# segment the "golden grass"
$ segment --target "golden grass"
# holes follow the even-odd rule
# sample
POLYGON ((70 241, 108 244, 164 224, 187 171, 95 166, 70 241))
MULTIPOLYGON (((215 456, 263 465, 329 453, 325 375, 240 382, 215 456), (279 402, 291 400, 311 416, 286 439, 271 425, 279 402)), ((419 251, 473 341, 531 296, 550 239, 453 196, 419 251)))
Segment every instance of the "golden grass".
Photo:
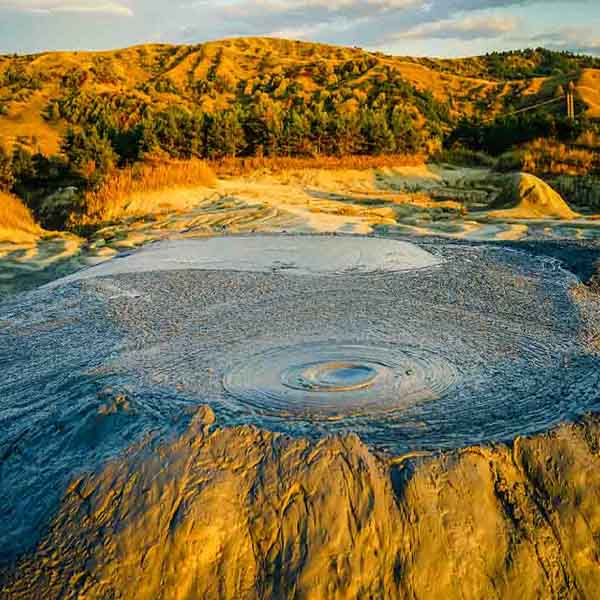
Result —
POLYGON ((415 155, 387 155, 375 156, 353 155, 338 157, 328 156, 306 157, 260 157, 238 158, 226 158, 209 162, 210 167, 220 176, 240 176, 250 174, 259 171, 274 173, 288 171, 309 169, 338 170, 344 169, 361 170, 388 167, 419 166, 425 163, 426 155, 413 154, 415 155))
POLYGON ((532 142, 525 147, 522 153, 522 170, 526 172, 547 175, 587 175, 596 167, 597 157, 595 153, 585 149, 577 149, 555 141, 544 139, 540 139, 532 142))
MULTIPOLYGON (((488 96, 497 98, 516 87, 514 82, 500 83, 470 76, 442 72, 437 66, 460 65, 461 61, 445 61, 429 60, 427 65, 419 64, 418 60, 366 52, 360 49, 270 38, 241 38, 211 42, 196 46, 149 45, 104 52, 57 52, 35 55, 24 68, 29 75, 42 73, 41 90, 26 95, 22 100, 9 102, 9 115, 0 116, 0 137, 5 137, 5 145, 12 145, 17 137, 36 135, 42 152, 49 154, 59 151, 59 137, 64 134, 66 122, 46 122, 41 115, 49 102, 57 100, 66 92, 62 79, 76 71, 82 73, 85 79, 81 91, 94 95, 101 93, 134 95, 145 99, 157 108, 171 101, 168 94, 140 91, 158 79, 171 80, 183 93, 176 98, 177 104, 192 111, 200 107, 209 111, 227 106, 233 99, 238 85, 243 82, 252 89, 266 77, 285 74, 286 84, 298 83, 297 95, 307 100, 326 85, 314 76, 318 67, 326 67, 331 73, 349 60, 369 59, 374 66, 358 77, 347 81, 339 80, 336 85, 354 89, 356 93, 366 92, 391 69, 420 90, 429 90, 437 100, 453 99, 453 114, 473 114, 476 100, 485 100, 488 96), (207 79, 210 73, 226 86, 219 85, 211 94, 195 95, 190 88, 207 79)), ((0 89, 0 96, 9 98, 13 92, 8 87, 0 89)), ((0 62, 0 72, 16 59, 8 58, 0 62)), ((502 110, 500 105, 490 110, 502 110)))
POLYGON ((42 119, 42 111, 46 108, 47 100, 41 93, 35 93, 26 101, 12 103, 9 112, 0 118, 0 143, 9 149, 14 147, 17 142, 22 146, 26 146, 29 151, 34 152, 40 151, 46 155, 57 154, 60 150, 60 140, 65 128, 63 124, 51 124, 42 119))
POLYGON ((585 148, 590 149, 596 150, 600 149, 600 135, 592 131, 588 130, 581 134, 576 141, 576 144, 585 148))
MULTIPOLYGON (((159 164, 141 164, 134 167, 116 171, 109 176, 98 189, 86 193, 83 199, 83 207, 82 214, 72 216, 71 225, 83 225, 111 220, 132 212, 128 209, 132 197, 168 189, 198 186, 205 187, 213 187, 216 181, 215 175, 211 168, 203 161, 197 160, 189 161, 172 161, 159 164)), ((143 210, 132 211, 140 214, 143 210)), ((155 207, 159 213, 160 205, 155 207)))
POLYGON ((5 192, 0 192, 0 238, 4 239, 15 240, 25 237, 36 237, 41 233, 41 229, 34 219, 29 209, 24 205, 20 199, 13 195, 5 192))
POLYGON ((600 117, 600 70, 596 69, 584 69, 577 84, 577 90, 582 100, 584 101, 588 108, 587 115, 592 118, 596 118, 600 117))

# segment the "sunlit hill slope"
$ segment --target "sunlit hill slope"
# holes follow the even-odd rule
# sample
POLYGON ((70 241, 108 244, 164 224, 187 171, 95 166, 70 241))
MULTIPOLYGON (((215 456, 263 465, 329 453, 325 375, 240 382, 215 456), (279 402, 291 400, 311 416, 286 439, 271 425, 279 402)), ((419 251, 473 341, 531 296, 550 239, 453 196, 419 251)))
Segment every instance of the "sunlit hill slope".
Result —
MULTIPOLYGON (((350 48, 268 38, 248 38, 227 40, 191 46, 149 45, 108 52, 68 52, 0 57, 0 143, 10 146, 16 142, 48 154, 56 153, 67 126, 81 123, 106 111, 117 116, 123 128, 149 111, 157 111, 175 105, 187 110, 215 111, 236 104, 241 106, 268 102, 283 106, 305 102, 323 102, 336 105, 337 110, 354 111, 362 106, 394 103, 432 138, 462 115, 487 118, 552 98, 570 80, 577 82, 579 111, 600 117, 600 60, 549 52, 542 49, 456 60, 440 60, 397 57, 350 48)), ((563 110, 559 103, 553 110, 563 110)))

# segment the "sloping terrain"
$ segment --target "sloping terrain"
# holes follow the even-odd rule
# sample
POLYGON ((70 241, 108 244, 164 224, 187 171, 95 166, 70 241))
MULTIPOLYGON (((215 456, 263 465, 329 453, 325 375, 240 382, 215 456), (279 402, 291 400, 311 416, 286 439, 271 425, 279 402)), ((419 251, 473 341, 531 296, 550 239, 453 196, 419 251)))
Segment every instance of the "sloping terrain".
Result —
POLYGON ((524 173, 519 173, 509 177, 506 187, 494 205, 499 209, 491 212, 490 216, 501 219, 556 219, 571 220, 578 216, 558 193, 542 180, 530 174, 524 173))
MULTIPOLYGON (((595 239, 600 238, 600 220, 595 214, 577 215, 552 189, 539 182, 532 189, 544 192, 511 211, 521 200, 517 190, 510 182, 516 177, 529 177, 529 181, 537 181, 531 175, 500 176, 482 168, 461 168, 429 164, 420 166, 388 167, 368 170, 303 168, 220 178, 213 188, 194 186, 131 194, 120 204, 125 208, 114 221, 101 227, 86 240, 71 234, 27 234, 12 229, 4 230, 6 239, 0 246, 0 297, 38 285, 86 266, 107 260, 119 253, 159 240, 201 237, 226 233, 281 232, 313 233, 318 232, 431 235, 481 241, 526 239, 531 237, 595 239), (488 212, 508 208, 506 216, 488 212), (554 198, 556 202, 541 204, 540 199, 554 198), (499 196, 504 200, 500 206, 493 200, 499 196), (543 232, 535 223, 544 220, 543 232)), ((55 195, 46 202, 54 202, 61 195, 55 195)))
POLYGON ((484 245, 425 240, 419 244, 368 238, 246 235, 237 238, 165 242, 0 304, 2 508, 0 562, 7 572, 0 597, 239 597, 431 597, 433 589, 469 598, 525 596, 581 597, 599 574, 588 564, 596 552, 597 426, 565 427, 560 435, 521 439, 506 447, 497 442, 544 431, 598 409, 600 372, 594 345, 598 318, 597 305, 572 290, 592 276, 593 244, 484 245), (346 394, 341 364, 355 366, 368 385, 346 394), (329 391, 298 389, 294 381, 326 384, 329 391), (205 431, 213 416, 199 406, 209 403, 222 430, 205 431), (27 555, 16 572, 10 565, 13 557, 27 555), (434 454, 413 463, 406 454, 434 454), (335 369, 311 375, 314 364, 335 369))
POLYGON ((517 439, 513 446, 474 447, 435 458, 391 460, 371 454, 356 437, 325 439, 315 444, 249 428, 213 430, 214 414, 201 408, 186 433, 174 441, 114 462, 99 474, 74 480, 50 529, 34 555, 25 559, 0 587, 4 598, 192 598, 451 598, 595 598, 600 584, 598 565, 600 522, 600 423, 594 417, 537 437, 517 439))
POLYGON ((9 242, 13 243, 30 242, 34 242, 40 237, 42 230, 35 222, 29 209, 16 197, 10 194, 0 192, 0 242, 9 242))
MULTIPOLYGON (((412 59, 367 52, 362 49, 266 38, 240 38, 189 46, 148 45, 107 52, 66 52, 14 57, 0 57, 0 142, 11 145, 17 142, 53 155, 68 124, 78 124, 91 111, 95 117, 109 110, 122 128, 150 109, 158 111, 170 106, 211 112, 234 104, 251 105, 267 100, 284 107, 301 98, 307 101, 331 102, 350 112, 366 102, 372 106, 395 98, 423 128, 437 122, 443 124, 462 115, 479 115, 485 118, 550 98, 581 66, 595 65, 594 59, 583 57, 560 58, 561 62, 547 66, 541 59, 558 61, 553 53, 534 51, 526 57, 518 53, 459 60, 412 59)), ((582 100, 596 117, 600 84, 594 69, 584 69, 578 83, 582 100)))
POLYGON ((582 73, 577 85, 577 89, 581 97, 581 98, 588 107, 588 116, 595 118, 600 118, 600 69, 585 69, 582 73))

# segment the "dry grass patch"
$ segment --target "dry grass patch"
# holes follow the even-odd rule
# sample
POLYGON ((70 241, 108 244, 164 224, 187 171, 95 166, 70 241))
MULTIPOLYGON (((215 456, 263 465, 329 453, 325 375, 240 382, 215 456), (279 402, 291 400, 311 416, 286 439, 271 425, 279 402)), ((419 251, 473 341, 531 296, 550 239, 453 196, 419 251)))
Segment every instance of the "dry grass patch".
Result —
POLYGON ((545 174, 586 175, 593 169, 596 159, 594 153, 584 149, 576 149, 557 142, 539 139, 526 146, 524 161, 524 170, 528 172, 536 172, 545 174))
POLYGON ((134 197, 159 191, 193 187, 213 187, 216 181, 214 172, 204 161, 192 160, 190 161, 173 161, 160 164, 144 164, 116 171, 106 179, 99 188, 84 195, 80 213, 71 217, 72 225, 85 225, 113 220, 124 215, 141 214, 149 212, 160 212, 172 207, 165 197, 157 202, 153 197, 151 207, 141 202, 132 203, 134 197))
POLYGON ((299 157, 260 157, 238 158, 227 158, 209 162, 210 165, 219 176, 241 176, 251 174, 259 171, 273 173, 310 169, 329 170, 366 170, 387 167, 418 166, 423 165, 427 157, 418 154, 410 155, 395 155, 391 154, 378 156, 360 155, 353 155, 337 157, 333 156, 299 157))
POLYGON ((589 174, 599 167, 599 158, 598 153, 585 148, 578 148, 566 145, 554 140, 538 139, 526 145, 523 149, 506 153, 500 157, 497 167, 502 171, 523 171, 540 175, 567 175, 580 176, 589 174))
POLYGON ((14 242, 19 242, 37 238, 41 232, 41 228, 35 221, 29 209, 24 205, 20 199, 13 195, 4 192, 0 192, 0 240, 14 242))

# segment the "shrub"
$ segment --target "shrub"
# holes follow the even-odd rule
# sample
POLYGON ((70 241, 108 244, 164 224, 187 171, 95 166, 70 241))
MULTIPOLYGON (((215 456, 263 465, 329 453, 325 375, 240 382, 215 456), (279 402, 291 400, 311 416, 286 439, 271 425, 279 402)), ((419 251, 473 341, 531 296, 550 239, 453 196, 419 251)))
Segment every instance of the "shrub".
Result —
POLYGON ((591 173, 597 168, 598 154, 586 149, 565 145, 555 140, 539 139, 523 146, 520 150, 505 153, 498 160, 497 169, 501 171, 523 171, 539 175, 586 175, 591 173))
POLYGON ((117 156, 108 138, 100 136, 95 127, 86 132, 76 132, 70 129, 62 142, 62 150, 66 157, 73 172, 79 175, 93 184, 99 183, 103 177, 113 169, 117 162, 117 156))
POLYGON ((102 183, 99 187, 84 194, 81 200, 81 204, 74 203, 73 210, 69 220, 71 225, 76 226, 103 222, 116 218, 124 213, 126 209, 126 204, 133 194, 149 192, 175 187, 212 186, 215 182, 215 176, 212 170, 204 161, 198 160, 174 161, 157 164, 148 163, 114 171, 102 183))
POLYGON ((40 231, 39 227, 35 222, 31 213, 27 207, 22 203, 20 199, 13 195, 5 192, 0 192, 0 229, 12 231, 16 230, 31 233, 36 233, 40 231))
POLYGON ((525 151, 517 150, 506 152, 499 157, 496 162, 496 171, 504 172, 522 171, 525 159, 524 152, 525 151))
POLYGON ((577 175, 584 175, 591 172, 595 161, 595 154, 587 150, 573 148, 552 140, 539 139, 527 145, 524 149, 523 170, 532 173, 558 175, 562 174, 577 175))
POLYGON ((596 150, 600 149, 600 135, 596 132, 591 130, 587 130, 580 135, 576 140, 576 144, 583 147, 596 150))
POLYGON ((493 168, 496 164, 496 160, 492 157, 485 153, 480 151, 474 151, 466 148, 458 147, 445 150, 441 150, 433 156, 434 161, 460 166, 471 167, 476 166, 493 168))
POLYGON ((0 146, 0 192, 9 192, 15 183, 15 179, 12 166, 12 158, 8 151, 2 146, 0 146))

